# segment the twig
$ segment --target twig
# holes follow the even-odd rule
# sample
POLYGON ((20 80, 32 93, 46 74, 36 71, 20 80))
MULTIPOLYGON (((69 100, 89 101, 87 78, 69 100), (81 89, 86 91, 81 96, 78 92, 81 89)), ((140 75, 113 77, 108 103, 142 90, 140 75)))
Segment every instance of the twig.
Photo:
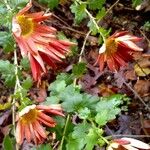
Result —
MULTIPOLYGON (((106 11, 105 15, 109 13, 112 8, 113 10, 113 7, 117 5, 119 1, 120 0, 118 0, 106 11)), ((100 22, 102 18, 101 18, 96 22, 99 23, 100 22)))
POLYGON ((67 129, 70 118, 70 115, 68 113, 67 118, 64 129, 63 133, 63 137, 62 137, 59 150, 63 150, 63 145, 65 137, 65 136, 67 129))
POLYGON ((86 35, 82 46, 79 58, 79 62, 83 61, 82 60, 82 55, 85 49, 86 42, 91 32, 90 30, 86 35))
POLYGON ((137 65, 145 75, 146 77, 148 75, 139 64, 136 60, 135 61, 137 65))
POLYGON ((123 84, 125 84, 134 94, 141 102, 146 108, 147 109, 150 111, 150 108, 138 94, 125 80, 122 76, 118 73, 117 72, 118 76, 121 76, 119 77, 123 78, 123 84))
MULTIPOLYGON (((14 51, 14 60, 15 70, 16 82, 14 92, 15 95, 18 88, 18 68, 17 55, 16 48, 14 51)), ((16 118, 15 120, 16 113, 15 108, 16 99, 14 98, 13 97, 13 101, 12 104, 13 102, 12 109, 12 121, 13 127, 14 137, 16 133, 15 126, 15 122, 16 118)), ((19 149, 17 143, 16 146, 16 150, 18 150, 19 149)))
POLYGON ((142 30, 139 30, 140 32, 144 37, 147 41, 150 46, 150 41, 142 30))

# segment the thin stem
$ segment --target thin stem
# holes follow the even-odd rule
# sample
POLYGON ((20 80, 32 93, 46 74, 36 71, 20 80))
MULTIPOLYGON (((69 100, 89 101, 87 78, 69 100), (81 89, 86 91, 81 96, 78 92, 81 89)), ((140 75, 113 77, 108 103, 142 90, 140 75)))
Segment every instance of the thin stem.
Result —
MULTIPOLYGON (((16 82, 14 92, 15 95, 18 88, 18 68, 17 55, 16 48, 14 51, 14 60, 15 70, 16 82)), ((16 118, 15 120, 16 113, 15 109, 16 111, 15 102, 16 104, 16 100, 17 99, 13 98, 13 102, 11 103, 13 103, 12 108, 12 121, 13 127, 14 137, 16 133, 15 126, 15 122, 16 118)), ((17 143, 16 146, 16 150, 18 150, 19 149, 17 143)))
MULTIPOLYGON (((109 13, 112 8, 113 10, 113 7, 117 5, 119 1, 120 0, 118 0, 106 11, 105 16, 109 13)), ((102 18, 101 18, 96 22, 99 23, 100 22, 102 18)))
POLYGON ((101 136, 100 137, 106 144, 110 144, 110 143, 105 137, 101 136))
POLYGON ((63 149, 63 145, 65 137, 65 136, 67 129, 70 118, 70 115, 68 113, 67 117, 64 129, 63 134, 62 140, 61 141, 59 150, 62 150, 63 149))
POLYGON ((8 3, 7 0, 3 0, 3 2, 4 2, 6 6, 8 11, 12 11, 12 9, 8 3))
POLYGON ((94 24, 96 28, 99 32, 102 38, 104 43, 105 43, 105 37, 102 32, 99 31, 99 27, 96 21, 95 20, 95 19, 87 9, 85 9, 85 11, 88 15, 94 24))
POLYGON ((86 36, 83 43, 80 54, 79 61, 80 63, 82 60, 82 55, 84 51, 86 43, 87 40, 91 32, 90 30, 86 35, 86 36))
MULTIPOLYGON (((125 84, 134 94, 141 102, 150 112, 150 108, 139 95, 128 83, 125 83, 127 82, 123 79, 124 86, 125 84)), ((118 72, 117 75, 121 77, 122 78, 123 78, 118 72)))

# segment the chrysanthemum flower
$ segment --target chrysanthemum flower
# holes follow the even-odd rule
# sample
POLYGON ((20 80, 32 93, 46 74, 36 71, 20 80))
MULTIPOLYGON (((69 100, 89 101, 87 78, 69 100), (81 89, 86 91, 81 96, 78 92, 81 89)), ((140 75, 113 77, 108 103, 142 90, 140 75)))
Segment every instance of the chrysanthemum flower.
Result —
POLYGON ((137 46, 136 43, 137 42, 141 41, 141 38, 131 35, 126 31, 121 31, 123 32, 117 32, 113 34, 113 35, 106 39, 105 43, 104 43, 100 49, 99 54, 97 61, 98 65, 99 63, 100 70, 101 72, 104 68, 105 63, 107 64, 109 69, 112 71, 117 71, 121 66, 125 66, 126 65, 128 61, 132 59, 132 57, 131 53, 134 51, 142 51, 143 49, 137 46))
POLYGON ((48 115, 55 115, 64 116, 63 112, 62 114, 62 109, 60 105, 52 105, 48 106, 40 105, 31 105, 24 108, 24 109, 19 112, 18 117, 17 115, 18 120, 16 128, 16 139, 17 143, 21 145, 24 139, 26 139, 28 143, 29 142, 33 141, 36 144, 41 144, 47 137, 47 135, 45 129, 44 130, 43 125, 45 125, 49 127, 55 127, 56 125, 56 124, 55 120, 51 117, 48 115))
POLYGON ((122 138, 120 139, 114 139, 110 145, 108 146, 107 150, 140 150, 138 149, 148 150, 150 149, 150 145, 147 144, 141 141, 131 138, 122 138))
POLYGON ((67 41, 62 40, 58 40, 56 37, 56 29, 52 27, 48 26, 43 23, 42 22, 47 19, 51 16, 51 13, 44 14, 43 10, 42 12, 28 13, 28 11, 32 6, 31 0, 26 6, 26 7, 21 10, 14 18, 13 16, 12 27, 12 31, 15 39, 21 51, 22 57, 26 56, 29 58, 32 72, 33 76, 33 79, 36 81, 41 79, 41 74, 42 72, 46 72, 46 68, 44 64, 44 62, 46 63, 53 68, 56 68, 56 62, 61 62, 64 57, 65 59, 65 55, 68 51, 69 52, 70 47, 75 44, 74 43, 67 41))

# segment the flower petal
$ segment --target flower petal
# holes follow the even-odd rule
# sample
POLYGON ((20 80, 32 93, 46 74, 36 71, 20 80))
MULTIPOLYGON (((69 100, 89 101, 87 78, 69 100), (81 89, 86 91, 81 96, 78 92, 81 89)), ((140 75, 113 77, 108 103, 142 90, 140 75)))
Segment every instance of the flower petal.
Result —
POLYGON ((31 134, 30 129, 28 124, 26 124, 25 127, 25 138, 26 138, 28 143, 32 142, 31 141, 31 134))
POLYGON ((32 138, 35 144, 37 144, 37 139, 35 135, 33 126, 30 122, 29 127, 31 132, 32 138))
POLYGON ((34 123, 34 127, 35 129, 39 134, 42 138, 46 139, 47 137, 47 136, 44 130, 38 121, 35 121, 34 123))
POLYGON ((53 13, 48 13, 46 14, 42 15, 44 16, 40 16, 33 18, 33 21, 38 22, 44 21, 45 20, 49 18, 52 14, 53 13))
POLYGON ((128 47, 129 48, 136 51, 143 51, 143 49, 139 47, 131 41, 121 41, 123 42, 119 42, 121 43, 128 47))
POLYGON ((38 117, 50 123, 51 124, 55 123, 54 119, 41 112, 39 112, 38 115, 38 117))
POLYGON ((19 120, 16 127, 16 142, 21 145, 23 141, 24 137, 24 129, 22 124, 20 120, 19 120))
POLYGON ((146 149, 144 150, 148 149, 149 150, 150 149, 150 145, 147 144, 141 141, 131 138, 128 138, 124 137, 126 138, 121 138, 121 139, 129 141, 131 146, 132 146, 139 149, 146 149))
POLYGON ((32 55, 29 53, 29 58, 31 66, 31 70, 33 75, 33 79, 36 81, 40 79, 41 77, 41 67, 38 62, 34 59, 32 55))
POLYGON ((56 125, 56 123, 50 123, 46 121, 39 117, 37 119, 44 124, 50 127, 55 127, 56 125))
POLYGON ((99 53, 99 54, 104 53, 106 50, 106 45, 105 42, 102 46, 101 48, 100 46, 99 53))
POLYGON ((28 11, 32 6, 32 0, 30 0, 28 4, 22 9, 21 9, 17 15, 18 17, 18 15, 22 15, 28 11))

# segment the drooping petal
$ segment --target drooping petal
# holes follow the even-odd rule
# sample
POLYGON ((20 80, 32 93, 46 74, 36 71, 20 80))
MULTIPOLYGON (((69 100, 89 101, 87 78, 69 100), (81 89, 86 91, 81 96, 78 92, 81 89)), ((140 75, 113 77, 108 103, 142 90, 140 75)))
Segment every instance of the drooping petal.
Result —
POLYGON ((124 41, 128 41, 137 42, 142 40, 143 39, 135 36, 129 35, 123 35, 125 36, 121 36, 117 38, 116 37, 116 41, 118 41, 119 43, 119 41, 123 42, 124 41))
POLYGON ((148 149, 149 150, 150 149, 150 145, 147 144, 143 142, 132 138, 128 138, 124 137, 125 138, 121 138, 121 139, 129 141, 131 146, 132 146, 139 149, 148 149))
POLYGON ((29 58, 31 66, 31 70, 33 75, 33 79, 36 81, 41 78, 41 67, 36 61, 31 54, 29 54, 29 58))
POLYGON ((122 31, 120 32, 116 32, 112 35, 109 37, 113 38, 111 37, 116 38, 117 38, 121 36, 123 36, 129 34, 129 32, 127 31, 122 31))
POLYGON ((45 32, 49 33, 53 33, 54 34, 57 30, 55 28, 47 26, 42 24, 41 26, 41 24, 37 24, 36 27, 36 31, 42 33, 40 32, 44 32, 45 34, 45 32))
POLYGON ((99 61, 99 66, 101 72, 104 68, 104 61, 105 63, 104 58, 104 54, 99 54, 99 59, 98 57, 99 61))
POLYGON ((56 65, 55 64, 50 57, 41 52, 40 53, 40 54, 42 58, 42 60, 43 58, 45 62, 54 69, 56 69, 56 65))
POLYGON ((55 127, 56 125, 56 123, 50 123, 46 121, 39 117, 37 118, 38 120, 39 121, 46 125, 50 127, 55 127))
POLYGON ((21 9, 17 15, 22 15, 28 11, 32 6, 32 0, 29 0, 29 3, 22 9, 21 9))
POLYGON ((44 11, 42 11, 40 12, 30 13, 26 14, 26 17, 31 18, 33 18, 41 16, 44 14, 44 11))
POLYGON ((38 117, 50 123, 51 124, 55 123, 54 119, 41 112, 38 114, 38 117))
POLYGON ((133 50, 138 51, 143 51, 143 49, 137 46, 137 45, 130 41, 124 41, 121 43, 127 46, 127 47, 133 50))
MULTIPOLYGON (((43 48, 41 47, 38 48, 39 51, 45 53, 43 54, 47 54, 47 56, 48 56, 55 61, 61 62, 62 60, 53 52, 49 49, 49 46, 48 48, 44 47, 43 48)), ((43 58, 43 57, 42 56, 42 58, 43 58)))
POLYGON ((16 139, 17 143, 21 145, 22 144, 24 135, 23 134, 23 127, 20 120, 19 120, 16 127, 16 139))
POLYGON ((33 126, 30 122, 29 127, 31 132, 32 138, 35 144, 37 144, 37 139, 35 135, 33 126))
POLYGON ((32 142, 31 141, 31 135, 32 137, 29 126, 27 123, 24 128, 25 128, 25 138, 26 138, 28 143, 32 142))
POLYGON ((44 21, 45 20, 49 18, 52 14, 53 13, 48 13, 46 14, 42 15, 44 16, 40 16, 33 18, 33 21, 38 22, 44 21))
POLYGON ((35 121, 34 124, 34 129, 38 132, 41 137, 45 139, 47 136, 44 130, 38 121, 35 121))

